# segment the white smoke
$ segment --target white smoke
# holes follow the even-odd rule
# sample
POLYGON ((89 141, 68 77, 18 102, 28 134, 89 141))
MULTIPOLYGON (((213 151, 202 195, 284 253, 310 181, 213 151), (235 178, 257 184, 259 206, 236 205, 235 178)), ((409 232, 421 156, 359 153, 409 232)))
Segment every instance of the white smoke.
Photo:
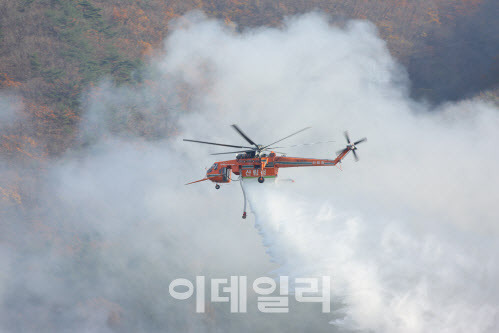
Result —
POLYGON ((274 259, 282 265, 280 273, 294 275, 323 274, 332 276, 334 295, 346 301, 348 317, 334 322, 347 328, 391 332, 486 332, 498 329, 499 291, 495 282, 499 276, 496 261, 499 211, 497 205, 499 178, 495 172, 498 168, 499 116, 494 106, 477 101, 465 101, 432 109, 423 103, 411 100, 407 95, 409 83, 403 70, 393 59, 371 24, 364 22, 351 22, 344 28, 331 27, 321 15, 313 14, 287 21, 286 28, 250 31, 241 35, 232 33, 215 21, 197 20, 194 16, 180 22, 186 25, 175 32, 167 42, 168 58, 164 67, 204 92, 198 103, 203 112, 183 119, 185 132, 202 124, 204 129, 196 133, 196 137, 224 140, 233 136, 225 125, 236 122, 261 143, 267 143, 310 124, 314 129, 288 143, 307 142, 316 139, 337 139, 334 147, 315 146, 311 149, 295 151, 297 155, 331 157, 334 151, 344 146, 342 131, 348 128, 354 140, 366 135, 370 140, 359 148, 360 164, 347 159, 342 172, 331 168, 292 170, 281 170, 281 175, 296 178, 294 185, 249 185, 250 202, 256 217, 256 223, 274 259))
POLYGON ((0 95, 0 108, 3 112, 0 112, 0 123, 3 129, 8 125, 12 125, 15 121, 21 118, 22 114, 23 104, 18 96, 12 93, 8 93, 2 92, 0 95))
POLYGON ((14 246, 0 251, 0 259, 6 268, 2 277, 0 327, 8 331, 158 331, 221 331, 358 329, 382 332, 491 332, 498 328, 498 266, 495 261, 498 209, 495 203, 498 185, 497 109, 480 101, 466 101, 433 109, 408 97, 409 84, 404 69, 394 61, 372 24, 353 20, 344 27, 331 26, 319 13, 289 19, 281 29, 261 28, 238 33, 195 12, 174 22, 163 53, 150 64, 152 87, 118 88, 106 82, 89 92, 82 129, 83 146, 49 167, 36 212, 40 217, 35 229, 13 222, 1 228, 14 246), (331 275, 335 304, 346 304, 339 314, 323 314, 302 310, 299 315, 264 317, 254 312, 244 316, 229 315, 227 308, 216 306, 206 315, 195 315, 193 304, 168 300, 167 282, 176 277, 245 275, 262 276, 277 268, 268 261, 276 261, 279 273, 295 276, 331 275), (369 141, 359 146, 359 164, 346 157, 342 172, 334 168, 280 169, 280 177, 296 179, 294 184, 247 183, 251 206, 260 235, 251 227, 252 215, 241 224, 242 195, 237 183, 216 190, 207 182, 184 187, 185 182, 203 178, 206 167, 215 161, 208 153, 224 150, 182 142, 181 137, 238 144, 244 142, 227 126, 237 122, 257 143, 269 143, 307 125, 314 128, 289 140, 288 144, 336 139, 336 143, 288 151, 289 155, 332 158, 335 151, 344 147, 343 130, 348 129, 353 140, 367 135, 369 141), (163 138, 167 128, 176 128, 177 137, 163 138), (129 126, 133 117, 144 120, 139 128, 129 126), (144 132, 153 133, 154 140, 139 139, 144 132), (20 308, 28 317, 18 323, 20 308), (180 105, 189 111, 181 114, 180 105))

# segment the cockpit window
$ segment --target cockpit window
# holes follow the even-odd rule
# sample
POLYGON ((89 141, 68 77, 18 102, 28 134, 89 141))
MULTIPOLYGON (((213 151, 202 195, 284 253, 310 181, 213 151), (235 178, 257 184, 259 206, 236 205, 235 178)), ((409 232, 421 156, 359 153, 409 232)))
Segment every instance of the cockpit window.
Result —
POLYGON ((216 170, 218 169, 218 165, 216 162, 213 166, 213 169, 216 170))

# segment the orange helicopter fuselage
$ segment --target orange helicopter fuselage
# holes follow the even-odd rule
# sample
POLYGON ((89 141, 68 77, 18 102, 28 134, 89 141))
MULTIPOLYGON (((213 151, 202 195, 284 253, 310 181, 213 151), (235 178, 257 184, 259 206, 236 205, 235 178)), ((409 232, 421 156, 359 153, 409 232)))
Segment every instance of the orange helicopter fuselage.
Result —
POLYGON ((349 150, 345 150, 333 160, 327 159, 318 159, 297 157, 277 156, 273 151, 269 155, 255 156, 248 156, 248 154, 239 154, 236 159, 216 162, 207 170, 206 178, 216 183, 227 183, 231 182, 231 172, 243 178, 273 178, 277 177, 279 168, 300 167, 325 166, 334 166, 342 160, 349 150))

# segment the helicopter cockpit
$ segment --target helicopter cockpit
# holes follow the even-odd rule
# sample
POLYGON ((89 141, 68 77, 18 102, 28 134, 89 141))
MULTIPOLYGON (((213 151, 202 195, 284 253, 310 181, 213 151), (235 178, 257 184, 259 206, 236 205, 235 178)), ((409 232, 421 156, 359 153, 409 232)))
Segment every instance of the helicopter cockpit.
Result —
POLYGON ((219 164, 215 163, 207 170, 207 173, 211 173, 213 171, 218 169, 218 165, 219 164))
POLYGON ((226 183, 231 181, 231 168, 223 165, 219 166, 219 164, 218 163, 214 163, 207 171, 207 176, 210 177, 215 177, 211 179, 217 182, 226 183))

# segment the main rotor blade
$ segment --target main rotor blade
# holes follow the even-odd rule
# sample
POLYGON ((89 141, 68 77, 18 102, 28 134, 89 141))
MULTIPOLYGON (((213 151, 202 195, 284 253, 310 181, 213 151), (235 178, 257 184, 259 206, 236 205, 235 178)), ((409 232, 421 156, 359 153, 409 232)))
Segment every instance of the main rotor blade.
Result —
POLYGON ((212 155, 216 155, 229 154, 240 153, 244 153, 249 152, 244 150, 242 151, 235 151, 229 152, 217 153, 209 154, 212 155))
POLYGON ((257 144, 252 141, 236 124, 233 124, 232 126, 247 142, 253 145, 258 147, 257 144))
MULTIPOLYGON (((217 155, 228 154, 241 153, 245 153, 250 152, 252 151, 244 150, 242 151, 235 151, 229 152, 217 153, 209 154, 212 155, 217 155)), ((274 151, 274 153, 283 154, 287 154, 283 152, 274 151)), ((266 151, 272 151, 269 149, 263 149, 266 151)), ((257 149, 253 149, 254 152, 257 149)))
POLYGON ((349 145, 351 142, 347 131, 345 131, 344 134, 345 137, 347 142, 348 142, 349 145))
POLYGON ((308 127, 304 128, 283 138, 279 140, 265 146, 262 148, 266 148, 272 146, 272 145, 282 141, 286 139, 299 133, 311 128, 312 127, 308 127))
POLYGON ((266 149, 273 149, 288 148, 300 146, 311 145, 327 143, 334 142, 336 141, 322 141, 324 142, 319 142, 307 143, 299 144, 283 147, 270 147, 266 149))
POLYGON ((356 145, 365 141, 367 141, 367 137, 366 139, 365 137, 361 139, 355 142, 354 141, 354 145, 356 145))
POLYGON ((352 150, 356 163, 359 159, 355 151, 356 150, 352 150))
POLYGON ((185 139, 182 140, 184 141, 193 142, 206 144, 222 146, 234 148, 244 148, 255 149, 252 147, 240 146, 234 145, 230 145, 217 143, 201 141, 197 140, 185 139))

